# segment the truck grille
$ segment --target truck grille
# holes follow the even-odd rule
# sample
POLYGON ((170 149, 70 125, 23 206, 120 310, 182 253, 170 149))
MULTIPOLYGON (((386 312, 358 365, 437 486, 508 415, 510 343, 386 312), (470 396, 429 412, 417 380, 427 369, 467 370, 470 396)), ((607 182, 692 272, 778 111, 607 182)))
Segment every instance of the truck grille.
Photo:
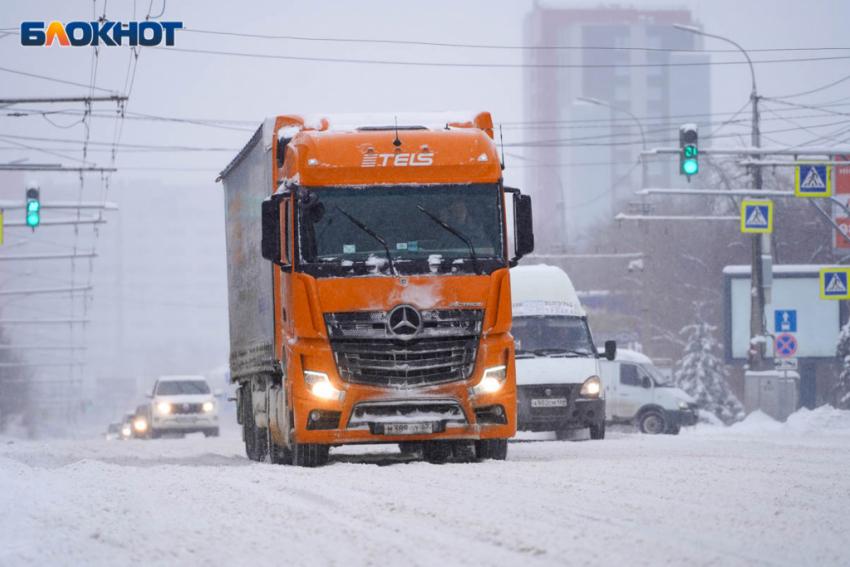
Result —
POLYGON ((330 313, 325 315, 327 329, 340 377, 343 381, 377 386, 412 387, 468 379, 473 372, 481 333, 483 310, 455 310, 422 311, 422 328, 412 339, 401 340, 387 329, 387 312, 330 313))

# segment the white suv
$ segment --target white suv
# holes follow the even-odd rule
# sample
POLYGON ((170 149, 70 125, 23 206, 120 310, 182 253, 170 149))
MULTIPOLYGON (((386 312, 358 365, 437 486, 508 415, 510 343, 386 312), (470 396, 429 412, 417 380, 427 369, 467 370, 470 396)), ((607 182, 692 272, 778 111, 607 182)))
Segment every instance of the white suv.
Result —
POLYGON ((158 379, 152 391, 146 394, 151 400, 149 404, 149 438, 156 438, 165 433, 177 433, 181 434, 197 432, 202 432, 207 436, 219 436, 219 403, 215 398, 222 396, 220 391, 212 392, 205 377, 192 375, 186 376, 163 376, 158 379))

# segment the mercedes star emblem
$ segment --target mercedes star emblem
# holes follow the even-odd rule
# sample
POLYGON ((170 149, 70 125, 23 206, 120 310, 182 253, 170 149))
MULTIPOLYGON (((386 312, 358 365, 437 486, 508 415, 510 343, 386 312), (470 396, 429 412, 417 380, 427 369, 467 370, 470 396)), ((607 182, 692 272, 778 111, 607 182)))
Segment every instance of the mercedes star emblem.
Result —
POLYGON ((390 311, 387 320, 387 328, 389 333, 403 340, 409 340, 413 338, 418 334, 422 327, 422 316, 419 310, 415 306, 403 304, 395 307, 390 311))

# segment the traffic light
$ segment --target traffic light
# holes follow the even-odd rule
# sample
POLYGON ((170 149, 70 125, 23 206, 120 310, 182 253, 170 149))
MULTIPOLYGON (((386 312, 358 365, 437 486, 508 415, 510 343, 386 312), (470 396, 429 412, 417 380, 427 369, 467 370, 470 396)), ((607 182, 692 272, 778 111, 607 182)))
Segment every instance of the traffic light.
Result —
POLYGON ((40 222, 40 190, 36 187, 30 186, 26 192, 26 224, 34 229, 40 222))
POLYGON ((680 151, 680 173, 689 177, 698 173, 698 130, 696 124, 690 123, 681 126, 679 131, 680 151))

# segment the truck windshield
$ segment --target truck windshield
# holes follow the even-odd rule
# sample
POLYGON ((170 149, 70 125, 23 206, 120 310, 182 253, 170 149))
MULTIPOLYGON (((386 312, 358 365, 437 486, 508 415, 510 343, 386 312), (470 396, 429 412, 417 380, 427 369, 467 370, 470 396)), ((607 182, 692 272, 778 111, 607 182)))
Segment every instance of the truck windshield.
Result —
POLYGON ((156 392, 157 395, 182 395, 207 394, 211 392, 208 385, 205 381, 195 380, 190 381, 164 381, 159 383, 156 392))
POLYGON ((582 357, 596 357, 596 353, 586 319, 580 317, 562 316, 535 316, 531 317, 514 317, 511 332, 515 339, 517 356, 559 356, 582 357))
POLYGON ((385 241, 396 272, 401 275, 475 273, 470 247, 464 240, 434 221, 422 209, 432 213, 470 241, 482 273, 488 274, 506 266, 501 189, 497 184, 441 185, 322 188, 311 190, 311 207, 299 207, 299 261, 298 270, 319 277, 344 277, 390 274, 387 252, 379 241, 361 226, 366 227, 385 241))

